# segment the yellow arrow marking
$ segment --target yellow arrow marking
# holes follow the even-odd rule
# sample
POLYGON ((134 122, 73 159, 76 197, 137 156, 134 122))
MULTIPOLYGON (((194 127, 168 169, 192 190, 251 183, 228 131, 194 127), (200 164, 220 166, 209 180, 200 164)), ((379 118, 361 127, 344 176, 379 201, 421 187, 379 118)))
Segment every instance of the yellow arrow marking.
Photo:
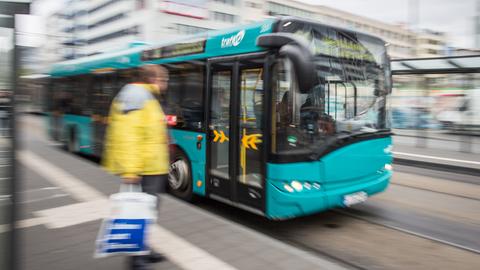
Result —
POLYGON ((225 135, 223 131, 220 131, 221 136, 220 143, 223 143, 225 141, 229 141, 229 138, 225 135))
POLYGON ((257 145, 258 144, 262 142, 263 141, 259 138, 263 135, 261 134, 251 134, 249 135, 245 135, 242 139, 242 143, 245 148, 251 149, 258 150, 257 145))
POLYGON ((221 134, 217 132, 219 131, 213 130, 215 136, 213 140, 215 141, 213 142, 217 142, 219 139, 221 135, 219 135, 221 134))
POLYGON ((243 146, 247 148, 248 148, 248 135, 244 135, 241 141, 242 141, 243 146))
POLYGON ((220 132, 216 130, 213 130, 213 132, 215 136, 213 140, 214 142, 218 142, 218 140, 221 144, 222 143, 226 141, 229 141, 229 138, 225 135, 224 131, 220 131, 220 132))

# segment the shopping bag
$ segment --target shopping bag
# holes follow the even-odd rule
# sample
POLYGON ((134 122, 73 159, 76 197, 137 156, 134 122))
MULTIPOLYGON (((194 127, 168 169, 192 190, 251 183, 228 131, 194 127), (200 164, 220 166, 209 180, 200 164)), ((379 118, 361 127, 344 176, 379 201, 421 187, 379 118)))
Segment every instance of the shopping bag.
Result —
POLYGON ((119 192, 110 196, 110 215, 103 220, 97 237, 94 257, 98 258, 116 255, 146 255, 151 252, 147 247, 145 242, 149 225, 155 223, 157 214, 156 210, 157 202, 156 196, 151 195, 141 192, 141 187, 138 185, 126 185, 122 184, 119 192))

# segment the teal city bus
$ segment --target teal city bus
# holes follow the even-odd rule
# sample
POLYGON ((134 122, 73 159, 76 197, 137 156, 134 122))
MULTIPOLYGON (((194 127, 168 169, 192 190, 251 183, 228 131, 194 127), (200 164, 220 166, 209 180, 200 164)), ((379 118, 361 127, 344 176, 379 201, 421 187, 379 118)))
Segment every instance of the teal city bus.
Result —
POLYGON ((49 131, 53 138, 64 143, 69 151, 101 156, 110 102, 122 86, 132 81, 137 67, 147 64, 158 64, 168 68, 170 76, 168 91, 161 99, 169 127, 171 148, 171 162, 169 178, 169 190, 173 195, 188 200, 195 196, 206 196, 265 216, 271 219, 286 219, 310 214, 337 207, 347 207, 364 201, 370 196, 385 190, 391 177, 392 145, 388 116, 388 97, 391 91, 391 76, 385 42, 373 36, 297 18, 279 17, 236 28, 208 32, 156 45, 136 44, 125 50, 95 55, 56 64, 52 67, 49 91, 49 131))

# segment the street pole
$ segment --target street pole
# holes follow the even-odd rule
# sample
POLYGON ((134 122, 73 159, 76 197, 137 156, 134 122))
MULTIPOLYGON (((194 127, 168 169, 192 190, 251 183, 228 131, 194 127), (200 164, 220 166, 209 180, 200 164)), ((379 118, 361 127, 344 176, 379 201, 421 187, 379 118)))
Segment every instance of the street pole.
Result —
POLYGON ((4 247, 5 263, 6 269, 16 270, 20 268, 17 266, 18 258, 18 242, 17 231, 15 228, 18 210, 17 205, 17 190, 18 186, 17 171, 16 157, 15 154, 17 147, 16 135, 15 133, 16 129, 14 104, 15 94, 17 93, 18 81, 19 57, 19 53, 17 45, 15 21, 15 14, 28 14, 30 11, 30 3, 25 1, 0 1, 0 14, 5 19, 0 22, 0 27, 12 29, 13 33, 12 42, 13 43, 11 65, 12 69, 11 76, 10 98, 7 104, 7 115, 10 119, 9 124, 9 134, 6 139, 10 141, 9 150, 10 151, 9 164, 10 171, 7 179, 11 181, 8 186, 10 201, 10 207, 8 215, 9 223, 9 230, 7 243, 9 247, 4 247))

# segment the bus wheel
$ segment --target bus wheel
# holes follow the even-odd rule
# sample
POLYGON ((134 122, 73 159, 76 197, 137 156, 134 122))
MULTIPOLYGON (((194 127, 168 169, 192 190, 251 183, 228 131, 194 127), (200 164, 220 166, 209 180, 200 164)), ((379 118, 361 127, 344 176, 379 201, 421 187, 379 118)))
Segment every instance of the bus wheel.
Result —
POLYGON ((191 201, 193 196, 192 193, 192 181, 190 163, 188 159, 184 153, 177 150, 174 154, 170 165, 168 179, 168 187, 170 192, 175 196, 187 201, 191 201))

